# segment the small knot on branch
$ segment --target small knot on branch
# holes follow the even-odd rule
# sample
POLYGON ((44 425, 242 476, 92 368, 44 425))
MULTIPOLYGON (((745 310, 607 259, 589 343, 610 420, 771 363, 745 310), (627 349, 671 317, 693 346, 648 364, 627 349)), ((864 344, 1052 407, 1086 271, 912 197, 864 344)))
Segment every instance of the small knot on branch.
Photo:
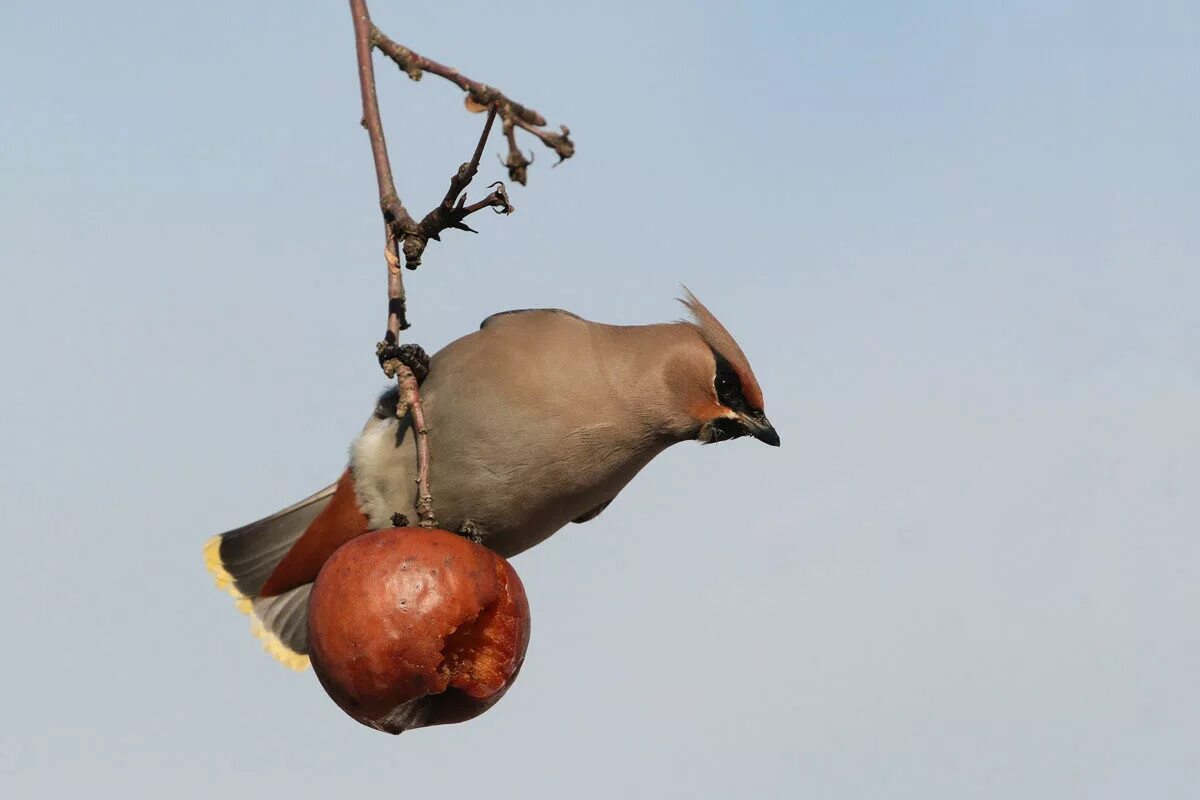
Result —
POLYGON ((415 270, 422 264, 422 257, 427 245, 428 239, 423 236, 410 233, 406 233, 403 240, 402 248, 405 258, 405 267, 410 270, 415 270))
POLYGON ((427 494, 423 494, 418 496, 416 503, 416 508, 419 521, 419 526, 425 528, 437 528, 437 522, 433 508, 433 498, 427 494))
MULTIPOLYGON (((554 165, 556 166, 575 154, 575 144, 570 138, 570 129, 565 125, 560 125, 560 133, 553 133, 536 126, 529 125, 519 117, 512 117, 505 120, 506 124, 511 124, 521 128, 538 137, 544 145, 550 148, 559 156, 559 161, 554 165)), ((515 139, 509 135, 510 152, 516 149, 515 139)))
POLYGON ((575 146, 569 137, 570 131, 566 125, 560 125, 561 134, 543 133, 542 138, 545 143, 559 155, 559 161, 553 166, 556 166, 574 155, 575 151, 575 146))
POLYGON ((501 164, 507 168, 509 177, 513 181, 523 186, 527 185, 528 172, 528 168, 534 161, 534 153, 531 151, 528 159, 514 146, 510 151, 507 160, 501 159, 501 164))
POLYGON ((413 81, 420 81, 424 71, 421 65, 422 57, 406 47, 391 40, 385 35, 372 23, 369 23, 368 41, 371 48, 378 48, 385 52, 413 81))
POLYGON ((511 114, 504 117, 503 130, 509 149, 508 159, 500 161, 508 170, 509 178, 523 186, 527 183, 528 172, 527 168, 533 163, 534 159, 533 151, 527 159, 519 148, 515 138, 515 128, 511 114))

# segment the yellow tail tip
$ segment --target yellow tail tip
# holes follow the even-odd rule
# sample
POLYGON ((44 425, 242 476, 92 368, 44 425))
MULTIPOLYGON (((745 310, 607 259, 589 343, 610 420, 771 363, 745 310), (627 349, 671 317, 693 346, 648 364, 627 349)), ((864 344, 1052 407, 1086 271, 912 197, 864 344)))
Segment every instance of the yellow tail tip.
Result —
POLYGON ((203 552, 205 565, 212 576, 217 587, 228 592, 237 599, 244 599, 244 595, 235 588, 233 576, 225 568, 221 559, 220 550, 221 536, 217 535, 212 537, 206 541, 203 552))
POLYGON ((285 666, 293 670, 300 671, 307 669, 310 664, 309 656, 291 650, 269 630, 262 623, 255 615, 251 599, 240 592, 235 586, 233 576, 225 569, 220 556, 220 548, 221 536, 210 537, 203 549, 205 565, 213 577, 216 586, 230 594, 234 599, 236 609, 250 617, 252 634, 260 640, 265 651, 285 666))
POLYGON ((310 667, 310 659, 308 655, 295 652, 289 648, 270 631, 263 626, 260 620, 251 613, 251 631, 260 641, 265 651, 286 667, 296 671, 302 671, 310 667))

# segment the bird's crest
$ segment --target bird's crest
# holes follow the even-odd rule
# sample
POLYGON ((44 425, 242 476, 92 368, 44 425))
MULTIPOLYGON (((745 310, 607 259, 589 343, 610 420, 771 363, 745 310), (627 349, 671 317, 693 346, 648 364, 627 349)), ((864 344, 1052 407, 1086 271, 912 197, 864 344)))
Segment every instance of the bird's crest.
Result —
POLYGON ((752 408, 760 410, 764 409, 762 392, 748 360, 740 347, 725 327, 698 299, 685 285, 685 296, 679 300, 691 313, 692 318, 689 322, 699 333, 707 345, 716 353, 726 360, 740 379, 742 391, 746 401, 752 408))

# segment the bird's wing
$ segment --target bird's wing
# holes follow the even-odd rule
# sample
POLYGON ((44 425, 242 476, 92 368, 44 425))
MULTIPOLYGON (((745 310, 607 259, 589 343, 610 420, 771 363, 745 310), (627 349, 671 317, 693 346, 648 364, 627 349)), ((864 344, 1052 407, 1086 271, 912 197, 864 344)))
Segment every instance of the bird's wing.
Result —
POLYGON ((613 500, 610 500, 603 502, 587 512, 572 520, 574 523, 581 524, 592 520, 605 510, 613 500))

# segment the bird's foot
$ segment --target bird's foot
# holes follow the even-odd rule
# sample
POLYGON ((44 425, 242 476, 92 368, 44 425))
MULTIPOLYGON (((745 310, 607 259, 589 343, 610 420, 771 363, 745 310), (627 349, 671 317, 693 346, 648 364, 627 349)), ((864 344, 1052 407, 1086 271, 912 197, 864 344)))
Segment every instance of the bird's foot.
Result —
POLYGON ((482 544, 484 539, 484 532, 482 528, 469 519, 465 519, 458 529, 458 534, 477 544, 482 544))
POLYGON ((404 365, 410 369, 417 380, 418 385, 422 383, 429 373, 429 366, 430 358, 421 346, 413 343, 399 344, 389 341, 382 341, 377 343, 376 350, 380 365, 389 377, 393 377, 396 373, 399 365, 404 365))

